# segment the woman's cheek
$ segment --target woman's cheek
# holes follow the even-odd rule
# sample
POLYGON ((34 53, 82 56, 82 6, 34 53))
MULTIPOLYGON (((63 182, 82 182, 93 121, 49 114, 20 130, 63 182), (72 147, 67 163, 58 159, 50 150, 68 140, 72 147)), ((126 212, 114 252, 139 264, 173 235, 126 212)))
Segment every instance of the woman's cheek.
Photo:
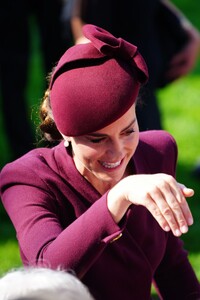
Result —
POLYGON ((98 149, 96 149, 89 147, 84 147, 81 151, 81 152, 84 156, 85 158, 91 160, 95 160, 97 157, 101 156, 102 151, 101 147, 98 147, 98 149))

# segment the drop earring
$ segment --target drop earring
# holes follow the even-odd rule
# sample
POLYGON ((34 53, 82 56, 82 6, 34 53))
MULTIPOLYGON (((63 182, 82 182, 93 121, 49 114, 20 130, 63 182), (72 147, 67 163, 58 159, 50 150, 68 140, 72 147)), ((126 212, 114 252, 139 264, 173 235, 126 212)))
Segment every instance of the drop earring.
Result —
POLYGON ((64 146, 67 148, 69 145, 69 141, 67 140, 64 141, 64 146))

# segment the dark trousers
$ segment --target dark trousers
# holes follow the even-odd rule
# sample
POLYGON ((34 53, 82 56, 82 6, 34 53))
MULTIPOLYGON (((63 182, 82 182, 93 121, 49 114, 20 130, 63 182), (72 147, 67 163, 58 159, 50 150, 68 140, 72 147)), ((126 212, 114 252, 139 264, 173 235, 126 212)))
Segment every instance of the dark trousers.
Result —
POLYGON ((40 36, 41 53, 43 58, 45 75, 44 76, 45 83, 45 77, 55 64, 61 55, 68 46, 68 41, 63 39, 60 17, 62 6, 62 1, 56 0, 19 0, 1 1, 0 8, 0 82, 2 104, 2 111, 4 126, 13 155, 14 159, 22 155, 34 147, 35 137, 31 124, 30 108, 27 107, 26 91, 29 68, 30 52, 30 30, 29 26, 30 20, 32 14, 37 23, 38 29, 40 36))

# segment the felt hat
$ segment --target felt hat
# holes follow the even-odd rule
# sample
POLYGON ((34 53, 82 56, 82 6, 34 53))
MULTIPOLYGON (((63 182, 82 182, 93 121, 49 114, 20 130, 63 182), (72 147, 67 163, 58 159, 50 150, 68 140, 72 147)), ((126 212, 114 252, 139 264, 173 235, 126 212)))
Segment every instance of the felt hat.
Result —
POLYGON ((147 83, 148 75, 148 71, 144 59, 138 51, 137 47, 120 38, 115 37, 107 31, 99 27, 87 23, 83 28, 83 33, 90 43, 75 45, 68 49, 60 59, 52 75, 50 86, 50 99, 54 120, 59 131, 66 136, 78 136, 90 133, 101 129, 115 121, 123 115, 133 104, 136 100, 141 84, 147 83))

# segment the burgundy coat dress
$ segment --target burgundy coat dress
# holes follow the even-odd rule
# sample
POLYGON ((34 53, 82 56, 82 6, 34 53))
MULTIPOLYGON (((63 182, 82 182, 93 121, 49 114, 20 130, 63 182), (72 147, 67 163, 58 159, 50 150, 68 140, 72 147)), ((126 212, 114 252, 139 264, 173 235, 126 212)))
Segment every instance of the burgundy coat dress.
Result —
MULTIPOLYGON (((70 153, 62 143, 50 149, 46 148, 35 149, 19 159, 5 166, 1 173, 1 196, 3 204, 15 227, 19 244, 22 260, 25 265, 33 265, 37 264, 54 268, 60 267, 69 270, 73 270, 77 275, 89 288, 96 300, 145 300, 151 298, 150 293, 152 281, 154 281, 163 299, 175 300, 182 299, 200 299, 200 286, 187 258, 187 253, 182 247, 182 241, 170 233, 165 233, 145 207, 132 205, 121 222, 116 224, 108 210, 106 203, 107 194, 101 196, 87 180, 77 171, 70 153)), ((163 172, 175 176, 177 149, 174 139, 167 133, 163 131, 147 131, 140 134, 140 141, 137 149, 130 163, 134 174, 147 174, 163 172)))

